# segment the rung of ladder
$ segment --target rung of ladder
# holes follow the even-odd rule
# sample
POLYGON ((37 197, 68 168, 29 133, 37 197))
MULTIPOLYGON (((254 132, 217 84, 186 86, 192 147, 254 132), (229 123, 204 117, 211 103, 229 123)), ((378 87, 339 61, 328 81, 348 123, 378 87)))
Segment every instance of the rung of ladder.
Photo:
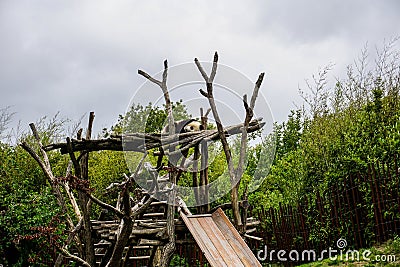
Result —
POLYGON ((133 257, 129 257, 129 260, 141 260, 150 259, 150 256, 135 256, 133 257))
POLYGON ((165 213, 146 213, 148 214, 143 214, 143 217, 155 217, 164 216, 165 213))

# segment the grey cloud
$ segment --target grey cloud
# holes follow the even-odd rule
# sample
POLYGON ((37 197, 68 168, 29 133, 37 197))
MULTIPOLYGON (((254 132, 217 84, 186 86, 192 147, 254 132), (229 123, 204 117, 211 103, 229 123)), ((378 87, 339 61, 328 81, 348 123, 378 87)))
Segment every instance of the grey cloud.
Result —
POLYGON ((398 18, 398 14, 400 7, 399 1, 392 0, 386 1, 359 0, 347 1, 334 0, 330 1, 307 0, 303 1, 294 1, 284 0, 282 1, 267 1, 260 5, 258 11, 259 27, 272 32, 287 42, 296 45, 305 42, 317 42, 323 39, 335 37, 336 38, 358 39, 361 38, 365 41, 381 41, 383 36, 399 34, 397 28, 398 18))
MULTIPOLYGON (((112 124, 117 120, 118 114, 123 113, 136 89, 145 81, 137 75, 137 69, 141 68, 152 74, 162 70, 162 60, 168 58, 171 65, 190 62, 196 57, 206 61, 211 60, 214 50, 220 51, 221 62, 235 68, 254 79, 262 70, 267 72, 265 86, 276 120, 283 120, 293 107, 292 102, 298 99, 297 86, 320 66, 334 60, 356 55, 366 41, 381 43, 383 39, 399 34, 398 25, 399 1, 280 1, 184 1, 139 1, 22 1, 2 0, 0 4, 0 108, 11 105, 17 113, 16 118, 26 124, 45 115, 51 116, 60 110, 62 115, 75 119, 95 109, 97 130, 112 124)), ((144 104, 143 99, 136 99, 144 104)))

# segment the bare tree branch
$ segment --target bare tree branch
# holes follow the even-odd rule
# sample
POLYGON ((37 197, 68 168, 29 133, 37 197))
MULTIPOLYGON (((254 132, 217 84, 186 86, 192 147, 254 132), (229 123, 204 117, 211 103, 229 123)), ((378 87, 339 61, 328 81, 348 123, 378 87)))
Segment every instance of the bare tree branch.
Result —
POLYGON ((255 105, 255 104, 259 91, 261 85, 264 77, 264 73, 261 73, 258 78, 255 84, 252 95, 250 103, 250 106, 248 106, 247 101, 247 95, 244 95, 243 98, 244 106, 246 111, 246 115, 242 129, 241 142, 238 166, 236 170, 236 175, 235 179, 238 183, 239 182, 244 172, 244 164, 246 156, 247 141, 248 131, 249 124, 254 114, 253 112, 255 105))
POLYGON ((218 55, 215 51, 210 77, 208 77, 200 63, 196 57, 195 64, 206 82, 207 94, 202 90, 200 92, 202 95, 207 97, 217 126, 218 134, 222 144, 228 166, 228 170, 232 187, 231 194, 231 199, 235 225, 242 231, 241 217, 239 211, 238 187, 244 171, 243 165, 245 160, 247 141, 247 133, 249 126, 252 117, 256 99, 265 73, 260 74, 255 86, 251 100, 249 105, 247 101, 247 95, 243 95, 243 101, 246 112, 245 120, 243 124, 240 149, 239 162, 237 168, 235 169, 232 158, 231 152, 217 109, 213 94, 213 81, 216 74, 218 62, 218 55))
MULTIPOLYGON (((77 202, 69 186, 69 182, 67 181, 61 184, 63 185, 66 192, 69 198, 71 204, 74 210, 76 217, 78 220, 79 222, 82 218, 81 212, 80 210, 77 202)), ((70 160, 68 164, 66 173, 65 177, 67 177, 72 174, 71 173, 72 164, 72 160, 70 160)))
POLYGON ((203 89, 199 89, 200 94, 207 98, 209 98, 208 92, 207 94, 203 89))
POLYGON ((154 78, 147 73, 142 70, 138 70, 138 74, 144 77, 150 81, 154 83, 159 86, 162 90, 166 104, 166 110, 168 111, 172 108, 171 106, 171 102, 168 91, 167 86, 167 80, 168 66, 168 62, 166 59, 164 62, 164 68, 162 76, 162 81, 160 81, 154 78))
POLYGON ((61 247, 57 247, 57 248, 64 256, 72 259, 72 260, 77 262, 83 265, 84 266, 89 267, 93 267, 90 264, 81 258, 72 254, 68 251, 65 249, 61 247))
POLYGON ((157 80, 156 79, 152 77, 147 73, 142 70, 138 70, 138 74, 144 77, 150 81, 160 86, 160 87, 162 86, 162 82, 157 80))
POLYGON ((110 205, 98 199, 94 196, 91 194, 87 193, 87 196, 95 203, 101 207, 109 211, 110 211, 120 218, 121 218, 125 215, 121 211, 110 205))
MULTIPOLYGON (((66 218, 69 228, 72 229, 75 227, 70 217, 67 212, 68 210, 63 196, 52 172, 48 158, 46 152, 41 148, 41 152, 45 155, 43 161, 38 154, 25 142, 23 142, 19 145, 32 156, 36 161, 39 165, 43 171, 51 186, 54 194, 59 205, 62 211, 66 216, 66 218)), ((36 129, 32 123, 31 130, 35 131, 34 135, 38 136, 36 129)), ((39 139, 39 145, 41 146, 41 143, 39 139)))
POLYGON ((71 142, 69 137, 66 138, 67 145, 66 145, 68 153, 72 162, 74 166, 75 171, 75 175, 78 177, 81 177, 81 168, 80 164, 76 158, 74 152, 72 148, 71 142))
MULTIPOLYGON (((81 229, 83 221, 81 218, 78 223, 74 229, 69 233, 68 237, 64 246, 64 250, 67 251, 68 247, 72 241, 76 237, 76 233, 81 229)), ((61 253, 57 258, 54 266, 57 267, 62 266, 62 262, 65 254, 61 253)), ((80 245, 82 244, 77 244, 80 245)))
POLYGON ((209 107, 204 115, 205 118, 206 116, 206 119, 211 111, 211 107, 210 109, 209 107))
POLYGON ((201 65, 201 64, 197 58, 195 58, 194 61, 202 76, 205 81, 208 82, 209 79, 208 76, 205 71, 201 65))
POLYGON ((0 108, 0 139, 3 138, 7 137, 7 133, 6 135, 3 135, 3 134, 8 128, 9 123, 11 122, 12 118, 15 114, 15 112, 9 112, 10 106, 8 106, 4 108, 0 108))
MULTIPOLYGON (((196 57, 195 62, 198 69, 202 75, 206 83, 207 89, 207 93, 209 102, 217 127, 218 132, 223 148, 224 152, 226 156, 226 160, 228 165, 228 169, 231 179, 234 177, 234 172, 235 172, 229 147, 220 118, 218 113, 213 94, 213 86, 212 81, 207 75, 198 59, 196 57)), ((217 70, 218 56, 217 52, 215 52, 214 57, 212 71, 210 77, 214 78, 217 70)))
POLYGON ((213 64, 209 80, 210 84, 211 83, 213 82, 216 74, 217 68, 218 58, 218 54, 219 53, 215 52, 213 62, 213 64))
POLYGON ((50 163, 47 154, 43 148, 43 145, 40 139, 39 135, 35 126, 34 123, 30 123, 29 125, 36 140, 39 145, 40 150, 43 158, 43 162, 45 165, 47 169, 51 171, 51 168, 50 163))
MULTIPOLYGON (((83 223, 82 236, 84 244, 85 254, 84 258, 90 265, 95 265, 95 253, 91 230, 92 227, 91 222, 91 203, 89 199, 88 191, 78 190, 78 197, 79 203, 81 207, 83 218, 83 223)), ((77 177, 87 181, 89 180, 88 168, 89 168, 88 162, 89 158, 89 151, 82 151, 80 154, 80 159, 79 163, 80 167, 80 176, 77 177)), ((88 126, 86 130, 86 140, 90 140, 91 138, 93 123, 95 116, 94 112, 90 112, 89 115, 88 126)))

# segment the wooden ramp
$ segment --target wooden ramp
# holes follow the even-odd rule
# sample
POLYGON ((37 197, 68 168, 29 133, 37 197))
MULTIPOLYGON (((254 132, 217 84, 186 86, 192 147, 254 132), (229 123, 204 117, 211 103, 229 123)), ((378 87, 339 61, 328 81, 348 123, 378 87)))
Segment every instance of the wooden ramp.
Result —
POLYGON ((181 216, 183 220, 212 267, 220 267, 224 266, 229 267, 235 266, 236 267, 245 266, 247 267, 262 266, 235 228, 221 209, 219 209, 212 214, 198 215, 186 215, 181 211, 181 216))

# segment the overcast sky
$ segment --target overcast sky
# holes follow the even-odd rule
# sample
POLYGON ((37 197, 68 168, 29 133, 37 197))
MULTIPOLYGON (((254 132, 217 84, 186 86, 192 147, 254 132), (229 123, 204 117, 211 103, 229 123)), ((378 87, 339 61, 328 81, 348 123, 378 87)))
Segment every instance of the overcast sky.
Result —
POLYGON ((51 117, 60 110, 61 116, 76 120, 93 110, 96 114, 96 130, 111 126, 127 108, 131 98, 144 81, 143 77, 136 75, 139 68, 153 74, 161 71, 163 59, 168 59, 171 66, 194 61, 194 56, 204 61, 211 60, 215 50, 220 54, 220 62, 237 70, 255 82, 260 72, 267 72, 262 91, 268 101, 276 121, 284 121, 292 108, 302 103, 297 87, 305 87, 305 79, 310 78, 319 68, 331 63, 335 65, 330 77, 343 76, 347 65, 352 63, 367 42, 372 55, 376 46, 381 46, 384 40, 400 35, 400 1, 392 0, 323 1, 319 0, 299 1, 190 1, 108 1, 0 0, 0 109, 9 106, 15 112, 14 123, 20 120, 23 126, 46 115, 51 117))

